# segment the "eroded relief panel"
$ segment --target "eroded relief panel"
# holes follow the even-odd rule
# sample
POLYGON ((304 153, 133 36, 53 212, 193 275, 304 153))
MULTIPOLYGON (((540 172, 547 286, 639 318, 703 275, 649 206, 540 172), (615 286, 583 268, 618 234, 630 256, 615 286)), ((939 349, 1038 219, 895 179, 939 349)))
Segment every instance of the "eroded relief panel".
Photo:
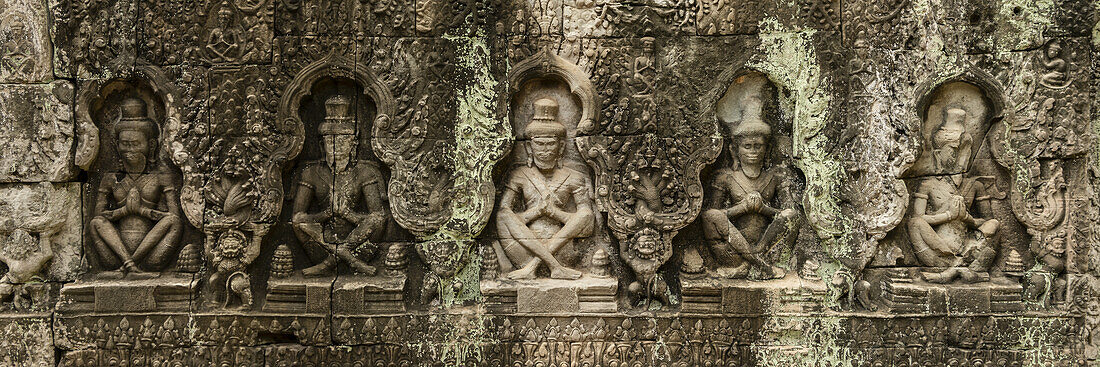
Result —
POLYGON ((818 365, 871 366, 1089 366, 1100 363, 1100 204, 1096 146, 1098 62, 1096 3, 1073 0, 1049 2, 841 1, 343 0, 58 1, 10 0, 0 6, 0 365, 73 366, 333 365, 338 366, 781 366, 818 365))
POLYGON ((576 143, 578 125, 595 114, 590 84, 575 65, 548 53, 542 53, 520 63, 513 71, 510 117, 516 139, 510 159, 506 161, 495 217, 494 235, 484 252, 482 292, 491 299, 493 307, 512 312, 559 312, 566 309, 581 313, 615 310, 617 282, 610 274, 610 241, 603 217, 598 215, 594 200, 592 171, 580 158, 576 143))

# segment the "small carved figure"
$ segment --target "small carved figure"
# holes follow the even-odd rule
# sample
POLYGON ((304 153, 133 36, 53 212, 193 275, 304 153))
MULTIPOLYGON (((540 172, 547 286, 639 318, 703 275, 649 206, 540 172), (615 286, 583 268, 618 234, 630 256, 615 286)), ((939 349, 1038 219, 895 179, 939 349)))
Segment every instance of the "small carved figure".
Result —
POLYGON ((239 309, 250 309, 252 305, 252 295, 248 275, 245 271, 250 259, 255 257, 248 252, 258 250, 258 246, 250 246, 248 238, 243 232, 235 229, 226 229, 215 239, 208 235, 208 240, 215 244, 209 251, 208 256, 214 266, 214 272, 209 279, 209 283, 215 295, 219 297, 224 306, 228 307, 233 300, 230 296, 236 296, 240 302, 239 309))
POLYGON ((764 167, 766 151, 770 144, 771 127, 761 120, 758 113, 749 112, 732 133, 733 138, 731 150, 736 162, 733 167, 724 167, 717 170, 711 183, 712 191, 706 211, 701 214, 704 234, 719 266, 717 272, 719 276, 733 278, 745 278, 751 268, 757 268, 768 279, 783 278, 786 271, 766 262, 761 255, 780 241, 792 241, 796 238, 800 220, 790 189, 786 188, 789 179, 781 169, 764 167))
MULTIPOLYGON (((915 192, 908 225, 909 235, 916 257, 926 266, 949 268, 941 272, 925 275, 928 282, 947 283, 959 277, 968 282, 980 281, 979 273, 987 271, 994 260, 995 252, 988 242, 999 226, 997 219, 985 219, 972 215, 971 207, 977 204, 979 213, 991 213, 990 200, 984 185, 974 177, 964 177, 961 173, 929 177, 920 180, 915 192)), ((932 140, 934 163, 937 172, 956 172, 967 167, 970 157, 971 136, 965 129, 966 110, 951 108, 944 111, 944 121, 933 133, 932 140)))
POLYGON ((544 98, 534 102, 534 116, 524 132, 529 159, 528 164, 514 169, 510 173, 501 198, 496 220, 497 230, 502 239, 496 244, 497 252, 505 254, 498 259, 509 279, 526 279, 535 277, 535 273, 540 264, 544 263, 549 267, 552 279, 577 279, 583 274, 579 271, 562 265, 554 254, 564 247, 571 245, 573 240, 590 235, 594 227, 594 218, 591 195, 587 175, 562 165, 562 157, 566 142, 566 128, 558 119, 559 106, 554 100, 544 98), (517 203, 522 203, 521 209, 517 209, 517 203))
POLYGON ((601 248, 594 252, 592 258, 592 266, 593 270, 592 275, 596 277, 605 278, 611 276, 609 266, 610 268, 610 259, 607 251, 601 248))
POLYGON ((642 49, 643 53, 635 58, 632 64, 633 76, 631 80, 637 84, 637 90, 635 95, 642 95, 647 96, 652 94, 656 75, 655 63, 652 57, 654 50, 655 39, 651 37, 643 37, 641 40, 643 44, 642 49))
POLYGON ((121 104, 121 116, 115 127, 118 153, 121 159, 122 172, 107 174, 101 179, 93 218, 89 227, 100 265, 106 267, 118 267, 118 272, 104 272, 102 276, 115 276, 141 273, 145 271, 138 265, 151 269, 162 267, 175 248, 182 232, 182 224, 177 192, 169 174, 156 170, 155 155, 157 144, 156 125, 147 115, 145 102, 136 98, 127 98, 121 104))
POLYGON ((1065 88, 1069 83, 1067 76, 1067 63, 1063 57, 1061 43, 1056 40, 1049 43, 1041 55, 1041 64, 1049 71, 1041 76, 1040 82, 1043 86, 1056 89, 1065 88))
POLYGON ((54 254, 49 238, 58 232, 61 228, 50 228, 45 232, 40 233, 37 240, 27 230, 20 228, 11 229, 16 225, 10 220, 0 226, 0 232, 10 231, 10 235, 0 244, 0 260, 8 270, 0 279, 0 299, 5 299, 18 291, 15 286, 30 281, 44 269, 47 263, 52 259, 54 254))
POLYGON ((1048 295, 1050 303, 1060 303, 1064 301, 1067 282, 1064 273, 1066 269, 1066 231, 1058 231, 1039 243, 1032 243, 1032 250, 1040 267, 1035 271, 1028 274, 1027 284, 1024 295, 1029 301, 1042 301, 1043 295, 1048 295))
POLYGON ((220 6, 217 12, 217 21, 207 37, 207 42, 206 49, 212 61, 217 62, 234 61, 240 52, 240 38, 236 29, 232 28, 233 14, 232 5, 227 2, 223 2, 220 6))
POLYGON ((31 44, 25 40, 32 39, 30 34, 27 30, 23 16, 16 14, 11 16, 9 25, 5 40, 0 46, 0 75, 29 75, 33 72, 35 65, 35 53, 31 44))
POLYGON ((325 101, 326 119, 320 126, 324 149, 324 160, 308 163, 303 170, 294 201, 292 222, 295 233, 315 259, 319 257, 321 262, 301 272, 307 276, 318 276, 332 273, 339 257, 359 273, 373 275, 376 270, 362 259, 372 257, 377 247, 370 240, 378 240, 383 231, 388 212, 384 199, 385 195, 384 178, 376 163, 354 159, 357 140, 353 116, 349 114, 350 101, 345 96, 337 95, 325 101), (312 207, 320 208, 318 212, 311 212, 312 207))

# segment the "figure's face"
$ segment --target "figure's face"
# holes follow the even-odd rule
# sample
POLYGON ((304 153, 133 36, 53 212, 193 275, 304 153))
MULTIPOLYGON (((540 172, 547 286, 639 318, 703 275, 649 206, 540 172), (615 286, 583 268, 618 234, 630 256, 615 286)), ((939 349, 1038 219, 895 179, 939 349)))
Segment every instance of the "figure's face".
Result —
POLYGON ((125 165, 137 169, 144 169, 146 162, 149 145, 148 140, 141 132, 129 130, 119 132, 118 141, 118 151, 125 165))
POLYGON ((644 256, 648 256, 657 252, 661 244, 659 236, 654 231, 644 231, 636 237, 635 250, 640 254, 644 256))
POLYGON ((325 160, 332 167, 338 169, 343 169, 347 165, 351 158, 355 144, 355 135, 341 134, 343 135, 324 135, 323 140, 325 160))
POLYGON ((762 163, 766 145, 765 138, 761 136, 746 136, 738 139, 737 152, 741 162, 744 164, 757 165, 762 163))
POLYGON ((1054 58, 1053 57, 1061 56, 1060 55, 1061 51, 1061 47, 1058 43, 1054 43, 1049 46, 1048 51, 1048 57, 1054 58))
POLYGON ((550 169, 556 167, 560 156, 562 146, 561 139, 554 137, 533 137, 529 143, 535 164, 539 169, 550 169))
POLYGON ((948 123, 943 126, 940 130, 936 132, 936 139, 940 142, 940 146, 943 147, 957 148, 961 140, 962 135, 964 132, 960 124, 948 123))

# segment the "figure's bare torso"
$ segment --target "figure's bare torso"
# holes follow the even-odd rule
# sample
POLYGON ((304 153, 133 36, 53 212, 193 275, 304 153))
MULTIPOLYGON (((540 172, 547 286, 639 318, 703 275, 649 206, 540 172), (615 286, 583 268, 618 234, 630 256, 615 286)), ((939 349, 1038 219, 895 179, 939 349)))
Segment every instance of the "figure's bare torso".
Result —
MULTIPOLYGON (((579 172, 572 169, 563 167, 556 169, 551 176, 547 177, 536 168, 523 166, 513 171, 511 180, 526 208, 530 208, 538 205, 540 201, 548 200, 550 204, 568 213, 576 212, 577 204, 574 194, 584 189, 583 175, 579 172)), ((562 228, 563 223, 549 216, 543 215, 531 222, 528 227, 540 237, 549 238, 562 228)))
MULTIPOLYGON (((725 194, 728 202, 721 204, 731 206, 744 201, 750 193, 758 193, 766 205, 778 207, 775 202, 778 183, 775 172, 771 170, 764 171, 757 178, 750 178, 740 170, 735 171, 725 167, 717 172, 714 185, 725 194)), ((770 217, 754 212, 749 212, 732 219, 733 223, 748 241, 755 242, 760 238, 771 221, 770 217)))

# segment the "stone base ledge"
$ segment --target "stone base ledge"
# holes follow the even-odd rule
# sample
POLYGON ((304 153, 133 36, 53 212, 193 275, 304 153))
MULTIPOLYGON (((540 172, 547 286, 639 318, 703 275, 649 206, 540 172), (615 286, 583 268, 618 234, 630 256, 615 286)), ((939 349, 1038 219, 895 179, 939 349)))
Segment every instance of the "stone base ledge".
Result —
POLYGON ((490 312, 503 314, 516 313, 520 314, 529 313, 543 314, 564 313, 613 313, 617 311, 617 302, 616 297, 618 282, 613 278, 603 278, 586 275, 576 280, 541 279, 525 280, 481 280, 481 293, 486 299, 486 307, 490 312))

